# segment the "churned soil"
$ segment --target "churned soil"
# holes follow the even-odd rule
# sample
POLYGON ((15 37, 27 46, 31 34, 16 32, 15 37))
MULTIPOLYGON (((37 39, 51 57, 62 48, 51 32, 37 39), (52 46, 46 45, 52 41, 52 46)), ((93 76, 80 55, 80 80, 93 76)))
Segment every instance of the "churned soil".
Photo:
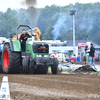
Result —
POLYGON ((54 75, 50 74, 42 75, 34 75, 16 74, 0 74, 0 84, 2 81, 3 76, 8 76, 9 80, 10 88, 10 95, 12 100, 100 100, 100 76, 94 75, 60 75, 62 74, 54 75))
POLYGON ((92 67, 88 65, 85 65, 75 70, 74 72, 96 72, 92 67))

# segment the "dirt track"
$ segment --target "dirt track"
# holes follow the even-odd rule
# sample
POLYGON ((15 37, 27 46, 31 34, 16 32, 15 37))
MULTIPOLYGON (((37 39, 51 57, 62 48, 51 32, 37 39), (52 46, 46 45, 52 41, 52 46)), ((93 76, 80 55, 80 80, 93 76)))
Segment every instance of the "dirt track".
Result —
MULTIPOLYGON (((100 100, 100 76, 86 75, 53 75, 49 74, 45 75, 15 75, 11 74, 13 75, 6 75, 8 76, 10 85, 11 99, 16 100, 100 100)), ((0 81, 1 81, 3 76, 7 76, 2 74, 0 76, 0 81)))

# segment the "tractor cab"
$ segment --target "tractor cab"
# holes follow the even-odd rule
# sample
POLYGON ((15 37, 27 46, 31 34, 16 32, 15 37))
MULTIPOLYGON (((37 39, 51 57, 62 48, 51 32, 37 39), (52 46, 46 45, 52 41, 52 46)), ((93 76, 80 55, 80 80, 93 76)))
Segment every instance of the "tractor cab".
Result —
POLYGON ((31 37, 32 35, 32 28, 30 26, 26 25, 19 25, 16 29, 16 35, 13 36, 12 40, 19 40, 21 35, 22 35, 22 33, 18 33, 18 29, 22 27, 25 27, 23 28, 27 27, 31 30, 26 31, 31 37))
POLYGON ((40 37, 41 37, 41 32, 40 29, 38 27, 36 27, 32 29, 30 26, 28 27, 27 25, 20 25, 17 29, 16 31, 17 32, 16 35, 13 36, 12 40, 16 40, 18 36, 18 40, 20 39, 20 36, 22 35, 22 33, 18 33, 18 30, 20 27, 28 27, 30 29, 26 31, 31 36, 32 36, 31 39, 29 38, 29 40, 34 40, 35 41, 36 40, 36 41, 41 41, 40 37), (17 35, 17 37, 16 36, 17 35), (30 28, 29 27, 30 27, 30 28), (31 29, 30 28, 31 28, 31 29))

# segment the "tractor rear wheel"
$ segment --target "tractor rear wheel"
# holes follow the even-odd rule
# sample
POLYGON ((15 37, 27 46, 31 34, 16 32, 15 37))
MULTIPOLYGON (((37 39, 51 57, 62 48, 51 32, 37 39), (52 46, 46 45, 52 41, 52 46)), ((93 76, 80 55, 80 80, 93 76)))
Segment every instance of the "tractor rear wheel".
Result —
POLYGON ((52 74, 57 74, 58 70, 58 61, 55 57, 53 60, 53 65, 51 67, 52 74))
POLYGON ((22 63, 22 72, 25 74, 29 74, 29 59, 30 58, 27 57, 23 58, 22 63))
POLYGON ((5 44, 3 48, 2 57, 2 68, 3 72, 8 74, 8 73, 12 74, 16 74, 20 72, 21 60, 21 53, 17 52, 13 52, 12 53, 11 48, 9 44, 5 44))

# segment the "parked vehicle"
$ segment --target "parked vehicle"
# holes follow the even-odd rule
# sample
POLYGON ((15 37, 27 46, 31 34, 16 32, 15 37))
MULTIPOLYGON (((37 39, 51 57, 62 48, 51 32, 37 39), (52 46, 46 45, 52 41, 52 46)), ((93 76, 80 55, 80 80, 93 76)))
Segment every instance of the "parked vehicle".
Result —
POLYGON ((54 58, 52 57, 56 57, 59 62, 66 62, 66 60, 68 56, 68 54, 64 52, 57 52, 59 53, 51 54, 50 57, 54 58))

